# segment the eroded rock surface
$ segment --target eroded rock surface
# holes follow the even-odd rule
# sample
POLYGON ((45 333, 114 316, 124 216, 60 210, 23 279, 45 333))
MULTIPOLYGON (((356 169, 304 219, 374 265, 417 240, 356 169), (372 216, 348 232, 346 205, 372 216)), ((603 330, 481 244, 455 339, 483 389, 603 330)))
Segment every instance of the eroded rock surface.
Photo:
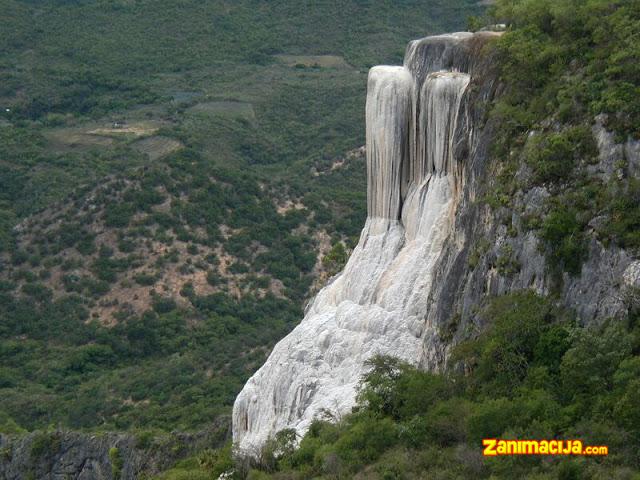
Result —
POLYGON ((472 149, 473 127, 467 114, 468 91, 476 62, 471 59, 479 44, 495 36, 491 34, 458 33, 424 39, 410 44, 404 66, 380 66, 370 70, 366 110, 367 137, 368 217, 359 242, 342 273, 319 293, 299 326, 277 345, 263 367, 248 381, 233 406, 234 440, 243 452, 256 455, 269 436, 284 428, 294 428, 302 435, 313 420, 326 411, 337 417, 349 411, 355 402, 356 388, 365 369, 366 360, 377 354, 393 355, 416 365, 422 356, 424 337, 424 320, 429 306, 435 271, 445 240, 450 234, 463 181, 463 159, 472 149), (459 143, 470 144, 462 150, 459 143))

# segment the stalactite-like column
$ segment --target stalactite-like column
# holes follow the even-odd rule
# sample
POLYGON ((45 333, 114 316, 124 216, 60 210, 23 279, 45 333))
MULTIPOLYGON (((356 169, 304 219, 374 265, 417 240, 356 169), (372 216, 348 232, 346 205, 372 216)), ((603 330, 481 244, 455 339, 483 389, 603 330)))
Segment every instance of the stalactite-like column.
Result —
POLYGON ((456 72, 438 72, 427 75, 418 94, 419 103, 413 108, 420 112, 415 132, 416 144, 410 159, 410 181, 407 195, 402 208, 402 223, 406 230, 406 239, 410 240, 428 235, 433 226, 433 214, 440 211, 439 206, 447 204, 451 196, 452 189, 450 184, 455 181, 453 146, 461 103, 470 80, 469 75, 456 72))
POLYGON ((419 123, 417 157, 415 161, 417 165, 416 172, 419 177, 413 180, 418 182, 431 173, 444 174, 453 173, 453 145, 460 105, 465 91, 470 81, 469 75, 463 73, 449 72, 437 72, 429 75, 422 86, 421 95, 421 103, 419 123))
POLYGON ((403 67, 378 66, 371 69, 369 74, 366 113, 367 181, 368 217, 395 220, 400 218, 401 196, 406 181, 409 158, 409 131, 412 115, 412 105, 413 79, 408 70, 403 67))

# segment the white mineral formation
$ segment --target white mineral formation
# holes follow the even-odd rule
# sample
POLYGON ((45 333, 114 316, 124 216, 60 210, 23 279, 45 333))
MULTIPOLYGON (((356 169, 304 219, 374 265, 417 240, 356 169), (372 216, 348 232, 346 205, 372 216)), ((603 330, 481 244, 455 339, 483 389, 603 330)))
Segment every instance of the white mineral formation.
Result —
POLYGON ((377 354, 392 355, 414 364, 418 362, 422 349, 424 321, 429 304, 428 300, 438 259, 453 223, 459 180, 454 149, 454 141, 464 95, 470 81, 471 63, 468 53, 474 34, 458 33, 419 40, 409 44, 404 67, 374 66, 369 75, 366 111, 367 135, 368 216, 358 244, 343 271, 317 295, 300 324, 276 346, 267 361, 249 380, 235 401, 233 413, 233 439, 238 448, 246 454, 255 455, 267 439, 283 428, 294 428, 302 435, 314 419, 325 411, 337 416, 349 412, 355 402, 356 388, 365 370, 365 361, 377 354))

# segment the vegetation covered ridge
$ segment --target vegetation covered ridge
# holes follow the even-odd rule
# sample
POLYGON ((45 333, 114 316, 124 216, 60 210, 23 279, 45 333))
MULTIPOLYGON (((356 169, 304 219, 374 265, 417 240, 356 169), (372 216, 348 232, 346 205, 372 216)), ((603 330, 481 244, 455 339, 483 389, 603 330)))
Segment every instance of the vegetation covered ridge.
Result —
POLYGON ((579 274, 588 254, 588 234, 591 230, 605 246, 614 245, 637 255, 640 250, 640 184, 635 169, 624 156, 615 166, 599 166, 598 136, 612 131, 618 143, 627 148, 640 137, 640 73, 636 59, 640 53, 636 39, 640 23, 640 5, 634 0, 546 1, 497 1, 491 12, 492 21, 507 21, 510 30, 497 42, 500 77, 506 88, 493 110, 492 116, 499 126, 493 149, 497 179, 487 200, 492 207, 509 206, 515 192, 539 187, 549 194, 544 215, 523 215, 527 230, 535 231, 544 244, 549 265, 559 273, 579 274))
POLYGON ((234 471, 234 478, 265 479, 355 478, 382 479, 452 478, 557 479, 637 478, 640 467, 640 420, 639 416, 640 330, 637 297, 635 309, 625 323, 609 322, 600 327, 580 327, 570 312, 558 308, 549 300, 526 291, 492 299, 481 315, 489 326, 481 335, 457 345, 450 361, 451 368, 442 374, 420 371, 391 357, 375 357, 370 362, 370 371, 363 378, 354 412, 343 418, 317 419, 303 439, 297 439, 293 431, 280 431, 264 448, 260 457, 254 463, 232 458, 232 448, 205 452, 180 464, 160 478, 215 478, 225 470, 234 471), (580 439, 587 445, 608 445, 608 457, 586 457, 534 456, 482 458, 482 438, 527 439, 580 439))
POLYGON ((400 62, 406 38, 462 28, 466 14, 481 11, 474 0, 414 2, 361 1, 315 2, 302 9, 287 2, 166 0, 116 1, 7 0, 0 21, 0 237, 0 432, 12 433, 57 427, 84 431, 145 429, 157 431, 198 430, 229 410, 244 381, 261 365, 272 346, 302 318, 302 305, 318 286, 342 267, 365 217, 363 102, 367 67, 380 60, 400 62))

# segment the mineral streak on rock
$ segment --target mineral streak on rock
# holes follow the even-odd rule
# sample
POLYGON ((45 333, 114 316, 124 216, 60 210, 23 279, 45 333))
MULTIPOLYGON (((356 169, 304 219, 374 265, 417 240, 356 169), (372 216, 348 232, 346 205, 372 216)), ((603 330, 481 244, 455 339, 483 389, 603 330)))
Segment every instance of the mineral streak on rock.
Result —
POLYGON ((412 104, 413 78, 405 67, 376 66, 369 71, 368 90, 366 107, 367 141, 366 145, 368 173, 367 178, 368 216, 398 220, 400 215, 402 183, 406 181, 406 173, 402 171, 409 166, 409 133, 412 104))
POLYGON ((264 365, 251 377, 236 400, 233 413, 233 437, 238 449, 254 456, 268 438, 284 428, 293 428, 302 435, 315 418, 327 411, 336 416, 348 413, 354 404, 357 385, 365 370, 365 361, 377 354, 392 355, 414 364, 419 363, 423 350, 425 323, 436 267, 454 222, 461 171, 454 144, 469 133, 458 125, 467 89, 473 77, 473 57, 488 34, 457 33, 418 40, 409 45, 403 67, 374 67, 369 74, 366 114, 367 131, 368 217, 358 243, 342 273, 337 276, 317 295, 300 324, 276 346, 264 365))

